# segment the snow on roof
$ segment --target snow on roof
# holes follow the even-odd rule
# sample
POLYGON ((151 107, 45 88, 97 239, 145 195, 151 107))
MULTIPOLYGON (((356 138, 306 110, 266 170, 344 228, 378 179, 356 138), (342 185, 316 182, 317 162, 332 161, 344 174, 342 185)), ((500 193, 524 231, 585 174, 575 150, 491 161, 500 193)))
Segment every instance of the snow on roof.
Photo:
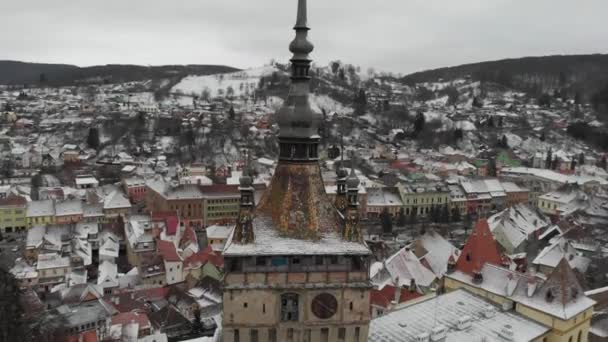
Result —
POLYGON ((563 258, 567 258, 566 259, 572 268, 576 268, 580 273, 585 273, 589 266, 591 260, 583 256, 578 256, 576 250, 569 241, 562 237, 551 245, 544 248, 534 260, 532 264, 547 266, 552 268, 556 267, 563 258))
POLYGON ((543 228, 549 225, 549 222, 547 221, 536 212, 523 204, 518 204, 492 216, 488 219, 488 223, 493 234, 496 235, 497 230, 501 230, 510 242, 512 246, 516 248, 532 234, 538 230, 543 228))
POLYGON ((107 235, 100 248, 99 249, 99 255, 113 258, 117 258, 119 254, 119 243, 116 238, 112 233, 111 235, 107 235))
POLYGON ((43 270, 55 268, 64 268, 70 266, 70 257, 62 257, 55 253, 48 253, 46 254, 39 254, 37 261, 37 270, 43 270))
POLYGON ((272 221, 266 217, 255 217, 253 223, 255 238, 254 242, 249 244, 238 244, 232 241, 233 233, 229 238, 224 248, 223 255, 227 257, 233 256, 254 255, 272 255, 276 256, 287 255, 369 255, 371 252, 364 243, 353 242, 345 241, 333 230, 322 233, 319 240, 305 240, 286 237, 281 236, 278 231, 272 228, 272 221))
POLYGON ((386 270, 388 271, 395 286, 400 287, 410 285, 411 280, 414 280, 417 285, 426 287, 430 287, 436 279, 435 274, 425 267, 421 263, 413 252, 408 248, 403 248, 387 259, 385 265, 386 270))
POLYGON ((94 177, 77 177, 75 180, 75 182, 77 186, 86 185, 92 185, 96 186, 99 184, 98 180, 94 177))
POLYGON ((501 333, 504 329, 513 334, 513 341, 532 341, 547 333, 551 329, 532 320, 512 312, 503 312, 499 307, 480 297, 463 289, 459 289, 450 293, 432 298, 390 313, 372 320, 370 324, 368 342, 390 342, 415 341, 424 334, 428 336, 432 334, 433 330, 440 327, 446 330, 445 342, 480 341, 486 340, 491 341, 503 339, 501 333), (470 326, 464 329, 457 328, 464 319, 470 321, 470 326), (488 311, 493 313, 487 316, 488 311))
POLYGON ((130 208, 131 204, 127 197, 119 190, 115 190, 105 197, 103 209, 107 210, 108 209, 113 209, 130 208))
POLYGON ((209 239, 227 239, 231 233, 234 228, 234 226, 227 226, 213 225, 206 228, 206 232, 208 240, 209 239))
POLYGON ((99 265, 98 270, 98 274, 97 285, 103 285, 108 282, 110 286, 117 286, 117 278, 118 272, 117 265, 104 259, 99 265))
POLYGON ((552 170, 520 167, 515 167, 511 168, 505 168, 501 169, 501 175, 534 176, 545 180, 562 184, 573 183, 584 185, 590 182, 596 182, 602 185, 607 185, 608 181, 603 178, 595 176, 578 175, 565 175, 552 170))
POLYGON ((397 191, 387 188, 369 188, 367 194, 367 202, 368 206, 402 206, 403 203, 397 191))
POLYGON ((572 271, 559 266, 547 277, 543 279, 542 274, 530 275, 489 264, 485 264, 481 270, 483 281, 475 284, 471 275, 458 271, 447 276, 475 288, 480 288, 491 293, 501 296, 561 319, 567 320, 594 305, 594 301, 584 295, 579 283, 573 275, 572 271), (555 300, 547 300, 546 294, 548 289, 554 291, 555 300), (562 291, 572 291, 569 296, 565 292, 561 298, 562 291), (555 279, 564 279, 561 283, 556 283, 555 279))
POLYGON ((27 207, 27 212, 26 217, 34 217, 55 216, 55 205, 53 200, 45 200, 43 201, 34 201, 28 202, 27 207))
POLYGON ((62 216, 83 215, 83 204, 81 200, 67 200, 69 201, 56 202, 55 207, 55 216, 62 216))
POLYGON ((426 262, 437 277, 441 277, 447 270, 448 259, 453 255, 457 258, 458 256, 459 250, 455 247, 442 236, 430 228, 426 233, 419 237, 414 244, 419 243, 428 252, 423 256, 418 256, 426 262))
POLYGON ((46 227, 44 226, 33 226, 33 227, 29 229, 27 233, 26 244, 26 248, 37 248, 42 244, 44 236, 45 236, 46 232, 46 227))

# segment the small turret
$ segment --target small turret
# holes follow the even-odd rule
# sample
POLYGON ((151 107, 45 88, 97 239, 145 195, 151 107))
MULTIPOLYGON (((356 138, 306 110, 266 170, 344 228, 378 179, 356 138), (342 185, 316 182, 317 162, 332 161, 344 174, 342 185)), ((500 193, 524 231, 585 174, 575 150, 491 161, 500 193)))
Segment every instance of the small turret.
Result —
POLYGON ((347 205, 347 192, 346 183, 348 172, 343 166, 344 162, 343 154, 344 148, 342 144, 341 151, 341 162, 338 168, 336 168, 337 186, 336 196, 335 203, 336 208, 343 214, 345 213, 347 205))
POLYGON ((345 224, 343 234, 343 239, 351 241, 358 241, 362 239, 361 230, 359 224, 359 212, 358 189, 360 182, 355 173, 354 168, 352 168, 351 172, 346 180, 347 198, 348 203, 345 218, 345 224))
POLYGON ((251 164, 250 153, 247 153, 247 160, 243 169, 243 173, 239 180, 240 202, 240 209, 235 229, 234 240, 235 242, 245 244, 254 242, 253 222, 253 217, 255 205, 254 194, 253 179, 251 175, 251 164))

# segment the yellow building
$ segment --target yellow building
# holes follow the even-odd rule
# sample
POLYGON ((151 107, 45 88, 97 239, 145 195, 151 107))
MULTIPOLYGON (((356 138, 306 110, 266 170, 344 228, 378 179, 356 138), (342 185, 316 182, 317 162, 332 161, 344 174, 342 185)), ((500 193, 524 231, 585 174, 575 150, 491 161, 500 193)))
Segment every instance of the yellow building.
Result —
POLYGON ((425 183, 407 184, 399 183, 397 187, 402 200, 405 215, 412 215, 413 210, 417 212, 413 215, 425 216, 430 214, 433 207, 442 207, 449 204, 450 194, 448 187, 440 183, 425 183))
POLYGON ((543 195, 538 197, 537 204, 538 207, 541 212, 547 215, 553 216, 554 215, 559 215, 559 211, 560 207, 568 204, 576 199, 579 194, 575 191, 569 192, 555 191, 543 195))
POLYGON ((550 332, 542 338, 542 342, 587 342, 589 333, 591 319, 595 302, 586 296, 567 260, 563 259, 551 274, 544 280, 533 275, 520 273, 487 263, 479 271, 471 275, 452 267, 444 279, 444 286, 447 293, 461 288, 483 297, 499 305, 506 311, 512 311, 551 328, 550 332))
POLYGON ((0 199, 0 231, 6 233, 25 230, 26 226, 26 201, 24 197, 10 196, 9 197, 0 199))
POLYGON ((52 200, 45 200, 43 201, 34 201, 28 202, 26 212, 26 218, 27 224, 30 228, 35 225, 48 225, 56 223, 55 216, 55 202, 52 200))

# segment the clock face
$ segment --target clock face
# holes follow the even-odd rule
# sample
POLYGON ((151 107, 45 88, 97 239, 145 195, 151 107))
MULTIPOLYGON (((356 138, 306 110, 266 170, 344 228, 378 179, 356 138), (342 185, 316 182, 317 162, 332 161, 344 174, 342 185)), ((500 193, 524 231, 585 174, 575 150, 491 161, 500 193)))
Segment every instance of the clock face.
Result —
POLYGON ((321 319, 328 319, 335 315, 337 311, 338 304, 336 298, 332 295, 327 293, 323 293, 316 296, 313 300, 311 306, 312 311, 315 316, 321 319))

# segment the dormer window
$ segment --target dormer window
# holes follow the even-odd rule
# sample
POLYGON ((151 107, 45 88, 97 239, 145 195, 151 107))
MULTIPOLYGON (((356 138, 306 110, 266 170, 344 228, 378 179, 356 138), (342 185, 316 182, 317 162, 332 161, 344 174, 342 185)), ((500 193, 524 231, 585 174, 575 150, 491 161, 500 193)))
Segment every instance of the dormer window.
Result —
POLYGON ((546 293, 545 298, 547 302, 552 302, 554 300, 554 296, 551 289, 548 289, 546 293))

